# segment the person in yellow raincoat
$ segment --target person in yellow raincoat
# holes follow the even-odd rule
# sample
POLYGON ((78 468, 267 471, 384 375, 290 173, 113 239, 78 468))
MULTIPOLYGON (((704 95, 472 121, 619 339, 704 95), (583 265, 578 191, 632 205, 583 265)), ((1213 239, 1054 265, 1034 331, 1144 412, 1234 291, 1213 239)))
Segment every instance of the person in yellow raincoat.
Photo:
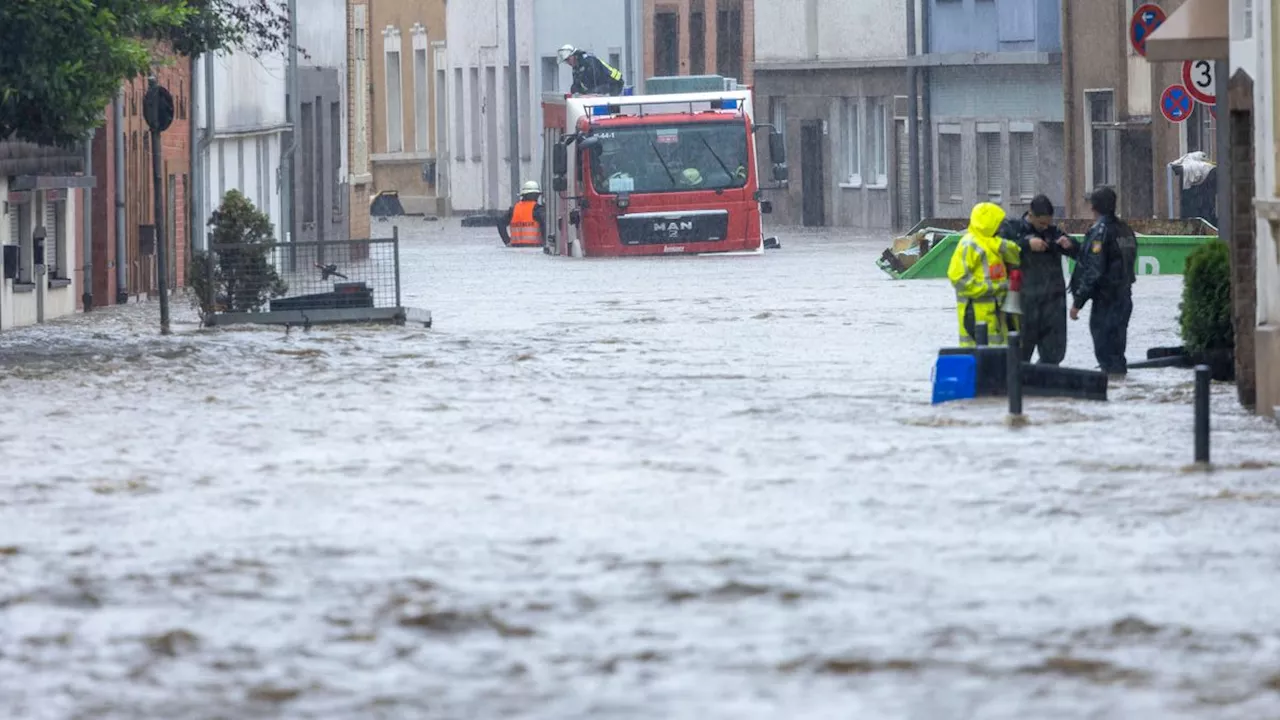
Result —
POLYGON ((975 347, 975 329, 978 323, 986 323, 989 345, 996 346, 1007 345, 1009 326, 1003 307, 1009 288, 1009 272, 1020 264, 1020 250, 1016 244, 998 237, 997 233, 1006 215, 1005 211, 997 205, 985 202, 976 205, 972 210, 968 232, 961 238, 951 259, 947 275, 956 291, 960 341, 961 347, 975 347))

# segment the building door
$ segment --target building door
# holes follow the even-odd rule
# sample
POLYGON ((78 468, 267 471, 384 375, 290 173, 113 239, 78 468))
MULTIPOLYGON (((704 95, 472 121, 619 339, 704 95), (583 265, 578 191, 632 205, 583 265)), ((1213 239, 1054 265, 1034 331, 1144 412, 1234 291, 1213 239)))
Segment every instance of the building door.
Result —
POLYGON ((503 207, 500 201, 500 188, 504 182, 500 169, 500 159, 501 153, 498 120, 498 104, 496 68, 491 66, 485 69, 485 83, 486 169, 487 191, 484 205, 485 209, 499 209, 503 207))
POLYGON ((825 226, 825 170, 821 121, 808 121, 802 124, 801 133, 802 197, 802 222, 804 226, 825 226))

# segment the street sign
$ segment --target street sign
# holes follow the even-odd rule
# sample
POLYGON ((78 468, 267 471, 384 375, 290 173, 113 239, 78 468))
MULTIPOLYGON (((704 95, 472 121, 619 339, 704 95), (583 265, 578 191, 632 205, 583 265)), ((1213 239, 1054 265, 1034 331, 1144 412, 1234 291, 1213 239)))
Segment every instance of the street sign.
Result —
POLYGON ((1191 114, 1194 104, 1194 100, 1183 85, 1174 84, 1165 89, 1161 96, 1160 103, 1160 109, 1165 118, 1174 123, 1181 123, 1188 119, 1191 114))
POLYGON ((174 101, 170 92, 163 86, 157 84, 151 86, 145 94, 143 104, 144 118, 149 128, 158 132, 162 132, 168 129, 172 123, 175 113, 174 101))
POLYGON ((1184 86, 1194 99, 1199 102, 1211 106, 1216 103, 1216 82, 1215 63, 1208 60, 1188 60, 1183 63, 1182 72, 1182 78, 1184 86))
POLYGON ((1137 8, 1131 19, 1129 30, 1129 39, 1135 51, 1140 55, 1146 57, 1146 42, 1150 35, 1165 21, 1167 17, 1163 9, 1156 5, 1147 3, 1137 8))

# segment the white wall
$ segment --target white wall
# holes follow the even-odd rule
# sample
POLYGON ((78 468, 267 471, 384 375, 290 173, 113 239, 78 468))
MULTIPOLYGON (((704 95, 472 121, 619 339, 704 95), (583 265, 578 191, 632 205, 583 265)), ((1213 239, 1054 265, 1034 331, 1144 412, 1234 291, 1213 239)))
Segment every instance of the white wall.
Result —
MULTIPOLYGON (((82 192, 77 190, 63 190, 65 198, 63 224, 68 236, 60 240, 64 252, 62 263, 71 283, 63 287, 49 288, 46 277, 37 279, 35 290, 17 293, 13 291, 14 280, 4 278, 0 283, 0 329, 6 330, 35 324, 40 321, 39 311, 40 303, 43 298, 45 322, 76 313, 80 294, 80 282, 81 248, 77 236, 76 210, 82 192)), ((0 245, 19 245, 19 238, 10 236, 10 217, 0 215, 0 245)), ((33 212, 43 216, 43 193, 37 193, 33 212)), ((0 197, 8 197, 8 179, 0 176, 0 197)), ((45 252, 52 253, 54 248, 48 247, 45 252)))
MULTIPOLYGON (((512 111, 507 106, 507 24, 505 0, 470 0, 448 3, 446 17, 448 32, 448 112, 450 147, 448 154, 438 153, 449 166, 451 206, 454 211, 505 210, 514 200, 509 186, 508 123, 512 111), (462 69, 464 120, 460 128, 456 119, 456 69, 462 69), (495 89, 492 105, 487 101, 486 72, 490 67, 495 70, 495 89), (479 87, 473 86, 472 68, 478 70, 479 87), (496 138, 491 137, 490 122, 496 127, 496 138)), ((533 0, 517 0, 517 64, 536 64, 533 51, 533 0)), ((521 162, 521 178, 536 178, 532 159, 521 162)), ((537 101, 530 101, 534 109, 538 107, 537 101)))
MULTIPOLYGON (((856 60, 896 58, 906 56, 906 0, 756 0, 755 8, 756 58, 759 62, 814 60, 856 60), (811 45, 811 35, 815 35, 816 48, 811 45)), ((917 5, 917 22, 920 17, 920 0, 912 0, 917 5)), ((919 23, 917 29, 917 43, 921 39, 919 23)))
POLYGON ((286 62, 283 56, 254 57, 237 53, 203 56, 198 62, 192 83, 195 102, 194 112, 198 138, 203 138, 207 126, 206 63, 211 63, 213 70, 214 137, 205 154, 198 160, 200 179, 197 214, 202 223, 194 239, 197 247, 202 247, 207 229, 205 224, 227 190, 238 189, 270 217, 279 238, 284 234, 281 188, 278 177, 286 125, 286 62))
MULTIPOLYGON (((1255 115, 1255 170, 1256 196, 1264 198, 1274 198, 1277 194, 1275 156, 1276 143, 1273 93, 1277 91, 1273 60, 1272 26, 1273 21, 1271 3, 1264 0, 1254 0, 1254 37, 1262 41, 1253 43, 1256 73, 1254 89, 1255 115)), ((1257 300, 1258 324, 1280 324, 1280 267, 1276 244, 1270 222, 1259 220, 1257 224, 1257 300)), ((1233 8, 1239 3, 1235 0, 1233 8)))

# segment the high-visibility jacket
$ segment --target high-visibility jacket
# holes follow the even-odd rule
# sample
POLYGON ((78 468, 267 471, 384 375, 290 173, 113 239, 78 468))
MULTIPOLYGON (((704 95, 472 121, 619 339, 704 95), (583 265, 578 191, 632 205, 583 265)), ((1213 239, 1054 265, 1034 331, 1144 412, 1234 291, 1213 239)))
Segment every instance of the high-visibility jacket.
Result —
POLYGON ((624 86, 622 73, 594 55, 586 52, 579 56, 577 65, 574 69, 571 93, 575 95, 592 94, 615 95, 620 94, 624 86))
POLYGON ((539 204, 534 200, 522 200, 513 207, 511 220, 508 226, 508 231, 512 247, 537 247, 543 244, 540 225, 535 217, 535 210, 539 204))
POLYGON ((968 231, 960 240, 949 263, 948 276, 956 291, 960 343, 963 348, 976 345, 974 335, 977 324, 986 323, 989 345, 1007 345, 1008 324, 1002 308, 1008 292, 1009 269, 1020 263, 1020 250, 1016 244, 998 237, 997 233, 1005 217, 1005 211, 993 203, 980 203, 973 208, 968 231))

